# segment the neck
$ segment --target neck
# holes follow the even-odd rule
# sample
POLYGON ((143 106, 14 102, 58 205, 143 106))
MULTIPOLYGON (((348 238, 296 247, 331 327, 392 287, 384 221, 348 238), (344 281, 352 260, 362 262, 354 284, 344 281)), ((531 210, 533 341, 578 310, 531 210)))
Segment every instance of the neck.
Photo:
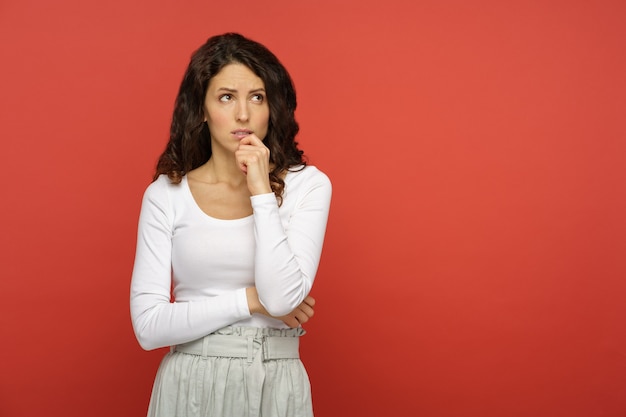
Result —
POLYGON ((237 165, 235 158, 220 158, 213 155, 206 163, 195 170, 195 179, 205 182, 216 183, 227 183, 236 186, 246 183, 246 176, 237 165))

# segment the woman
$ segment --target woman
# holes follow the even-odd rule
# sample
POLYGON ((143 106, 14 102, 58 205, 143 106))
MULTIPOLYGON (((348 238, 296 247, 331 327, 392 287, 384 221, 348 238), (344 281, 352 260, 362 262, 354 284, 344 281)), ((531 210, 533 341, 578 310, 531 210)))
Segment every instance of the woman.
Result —
POLYGON ((298 354, 299 337, 305 333, 301 326, 313 315, 314 299, 309 296, 321 255, 331 196, 331 184, 326 174, 306 163, 295 139, 299 128, 294 116, 296 97, 291 78, 279 60, 262 45, 238 34, 229 33, 211 38, 193 54, 176 99, 169 141, 158 162, 155 176, 144 195, 139 222, 137 249, 131 287, 131 317, 139 344, 146 350, 167 346, 173 347, 161 362, 154 385, 148 416, 312 416, 309 380, 298 354))

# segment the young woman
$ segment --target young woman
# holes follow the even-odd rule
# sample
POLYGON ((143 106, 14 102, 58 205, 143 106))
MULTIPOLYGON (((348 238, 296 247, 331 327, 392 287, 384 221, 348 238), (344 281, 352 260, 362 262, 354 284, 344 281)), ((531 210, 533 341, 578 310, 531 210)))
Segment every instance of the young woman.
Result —
POLYGON ((158 162, 154 180, 145 191, 139 221, 137 249, 132 279, 130 304, 133 327, 140 345, 148 350, 166 346, 172 347, 159 366, 147 415, 172 417, 217 416, 233 417, 254 416, 313 416, 309 380, 298 354, 299 337, 305 333, 301 326, 313 315, 314 299, 309 296, 320 260, 331 198, 331 184, 325 173, 306 163, 295 139, 299 128, 294 116, 296 97, 291 78, 279 60, 264 46, 237 34, 229 33, 211 38, 193 54, 176 99, 169 141, 158 162))

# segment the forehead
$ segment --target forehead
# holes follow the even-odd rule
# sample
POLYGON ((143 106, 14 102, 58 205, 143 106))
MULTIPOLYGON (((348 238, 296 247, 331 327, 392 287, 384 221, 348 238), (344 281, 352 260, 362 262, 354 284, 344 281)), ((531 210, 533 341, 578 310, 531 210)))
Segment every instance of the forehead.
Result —
POLYGON ((225 88, 237 90, 244 89, 255 89, 264 88, 264 81, 259 77, 248 67, 242 64, 236 63, 225 65, 210 81, 209 84, 209 89, 214 89, 225 88))

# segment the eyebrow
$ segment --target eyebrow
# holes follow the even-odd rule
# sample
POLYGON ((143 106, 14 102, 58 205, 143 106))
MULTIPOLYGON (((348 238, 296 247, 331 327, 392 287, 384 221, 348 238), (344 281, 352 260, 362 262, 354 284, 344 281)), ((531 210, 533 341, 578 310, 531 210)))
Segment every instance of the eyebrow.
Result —
MULTIPOLYGON (((225 87, 221 87, 216 91, 224 91, 232 93, 236 93, 238 91, 235 89, 233 89, 225 87)), ((250 91, 250 93, 265 92, 265 89, 263 88, 258 88, 250 91)))

